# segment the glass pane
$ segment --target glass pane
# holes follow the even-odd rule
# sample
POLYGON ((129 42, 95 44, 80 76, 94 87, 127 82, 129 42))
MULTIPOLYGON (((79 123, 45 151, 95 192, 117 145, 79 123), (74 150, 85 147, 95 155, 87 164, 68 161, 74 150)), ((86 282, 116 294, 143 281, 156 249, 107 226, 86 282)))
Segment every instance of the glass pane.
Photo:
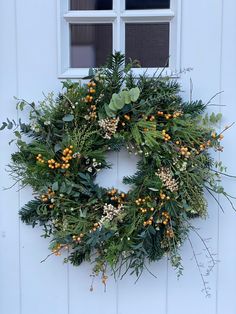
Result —
POLYGON ((126 0, 126 10, 131 10, 148 9, 166 9, 170 8, 170 0, 126 0))
POLYGON ((112 53, 112 24, 71 24, 71 55, 70 53, 71 67, 74 68, 82 68, 97 67, 103 65, 106 61, 107 57, 112 53))
POLYGON ((142 67, 161 67, 168 66, 169 50, 169 23, 153 23, 147 24, 134 23, 130 24, 126 24, 125 44, 126 48, 126 59, 136 59, 140 61, 142 67))
POLYGON ((112 0, 70 0, 70 10, 112 10, 112 0))

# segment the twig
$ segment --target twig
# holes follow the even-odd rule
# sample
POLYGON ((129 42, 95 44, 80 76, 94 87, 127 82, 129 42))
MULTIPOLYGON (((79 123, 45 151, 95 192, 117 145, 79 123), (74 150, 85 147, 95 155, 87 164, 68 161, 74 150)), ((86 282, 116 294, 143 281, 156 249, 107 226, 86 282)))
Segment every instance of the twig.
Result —
POLYGON ((207 297, 211 296, 210 295, 209 291, 209 287, 207 286, 207 282, 205 281, 204 276, 201 270, 201 267, 197 258, 197 256, 193 246, 192 242, 189 237, 188 235, 187 237, 189 242, 193 253, 194 259, 195 261, 200 274, 204 289, 203 287, 203 291, 204 290, 207 297))
POLYGON ((211 191, 211 190, 216 193, 215 191, 206 186, 205 187, 210 195, 212 196, 217 203, 220 208, 224 214, 224 210, 222 206, 219 201, 211 191))
POLYGON ((206 106, 208 106, 214 98, 224 92, 225 91, 221 91, 217 93, 212 97, 210 99, 206 104, 206 106))

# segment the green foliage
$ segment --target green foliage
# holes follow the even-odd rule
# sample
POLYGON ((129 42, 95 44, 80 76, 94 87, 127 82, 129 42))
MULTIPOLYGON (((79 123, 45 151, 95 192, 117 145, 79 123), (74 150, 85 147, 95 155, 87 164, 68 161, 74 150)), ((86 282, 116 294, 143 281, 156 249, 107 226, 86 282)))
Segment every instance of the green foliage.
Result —
POLYGON ((124 106, 127 105, 131 104, 131 102, 135 102, 138 100, 140 93, 139 89, 137 87, 129 90, 124 90, 117 94, 116 93, 112 95, 112 98, 108 106, 105 107, 106 112, 109 117, 111 117, 115 116, 118 111, 122 109, 123 109, 124 106))
POLYGON ((203 114, 207 106, 201 101, 184 102, 180 95, 180 84, 168 77, 149 77, 143 74, 137 78, 132 72, 133 64, 125 64, 125 57, 118 52, 110 57, 105 67, 97 70, 91 69, 89 74, 90 82, 85 85, 70 81, 63 82, 63 89, 56 98, 52 93, 37 105, 20 99, 16 108, 23 110, 29 106, 29 122, 9 120, 3 123, 1 129, 12 129, 19 150, 13 154, 9 170, 13 178, 24 186, 28 185, 33 188, 35 199, 27 203, 20 211, 20 217, 24 223, 34 226, 38 225, 43 226, 43 236, 52 238, 50 248, 54 254, 59 255, 61 250, 68 249, 68 257, 65 261, 77 266, 85 260, 92 260, 94 264, 94 274, 102 273, 105 284, 107 267, 111 268, 114 276, 122 276, 129 271, 140 276, 147 262, 159 260, 164 254, 168 255, 172 264, 182 274, 182 268, 179 247, 188 237, 188 233, 191 228, 190 219, 197 217, 205 218, 207 214, 207 205, 204 194, 207 190, 220 207, 216 194, 222 194, 232 203, 229 196, 220 184, 221 175, 227 170, 221 163, 215 162, 209 153, 210 148, 222 152, 221 142, 223 135, 214 131, 214 125, 218 124, 222 114, 203 114), (111 166, 106 162, 107 151, 118 151, 125 147, 130 154, 139 155, 136 174, 124 178, 124 183, 130 186, 129 193, 124 193, 115 189, 101 188, 95 181, 98 172, 111 166))

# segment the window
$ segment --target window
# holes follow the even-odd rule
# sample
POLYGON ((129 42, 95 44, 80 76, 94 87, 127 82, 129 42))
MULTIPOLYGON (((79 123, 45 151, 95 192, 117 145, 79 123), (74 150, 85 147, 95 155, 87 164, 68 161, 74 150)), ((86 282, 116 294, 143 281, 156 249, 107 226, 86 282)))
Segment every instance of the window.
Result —
POLYGON ((158 68, 166 68, 171 71, 179 70, 180 40, 180 22, 181 0, 58 0, 58 9, 59 66, 59 77, 64 78, 76 78, 86 76, 90 67, 98 67, 104 64, 108 55, 113 52, 118 51, 125 53, 127 61, 131 58, 140 61, 142 69, 135 69, 138 73, 145 69, 151 74, 155 73, 158 68))

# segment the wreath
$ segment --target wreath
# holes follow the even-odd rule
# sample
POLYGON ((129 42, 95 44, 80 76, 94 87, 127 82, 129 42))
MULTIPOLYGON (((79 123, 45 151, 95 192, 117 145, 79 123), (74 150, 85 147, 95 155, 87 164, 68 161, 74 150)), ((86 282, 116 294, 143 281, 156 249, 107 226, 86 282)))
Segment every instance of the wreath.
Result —
POLYGON ((207 203, 204 194, 206 190, 221 207, 216 194, 222 194, 231 199, 220 184, 221 174, 225 173, 225 168, 209 154, 209 150, 222 151, 221 141, 223 137, 223 133, 228 127, 217 133, 213 127, 220 122, 221 114, 203 114, 207 106, 201 101, 193 101, 185 102, 180 95, 181 90, 178 81, 166 76, 150 77, 143 75, 136 77, 132 71, 133 63, 126 64, 123 54, 117 53, 109 57, 106 67, 90 71, 87 83, 67 81, 63 82, 63 90, 56 97, 51 93, 37 105, 20 99, 16 107, 22 111, 26 105, 30 107, 28 123, 9 121, 3 122, 2 129, 6 127, 14 129, 18 151, 12 154, 12 161, 9 166, 12 176, 24 186, 32 186, 35 197, 20 210, 21 221, 32 226, 39 225, 43 227, 43 236, 51 238, 50 247, 52 254, 59 255, 64 251, 68 251, 65 261, 78 266, 85 260, 94 263, 93 274, 102 276, 102 282, 106 284, 108 268, 116 276, 122 276, 128 272, 140 275, 150 262, 159 260, 167 254, 173 266, 181 273, 182 267, 179 249, 182 243, 188 238, 189 230, 194 230, 190 220, 198 217, 205 218, 207 214, 207 203), (111 166, 106 159, 107 152, 120 151, 121 147, 127 149, 129 153, 139 156, 136 173, 129 177, 124 177, 123 182, 130 187, 126 194, 115 187, 109 189, 99 186, 95 181, 98 172, 111 166))

